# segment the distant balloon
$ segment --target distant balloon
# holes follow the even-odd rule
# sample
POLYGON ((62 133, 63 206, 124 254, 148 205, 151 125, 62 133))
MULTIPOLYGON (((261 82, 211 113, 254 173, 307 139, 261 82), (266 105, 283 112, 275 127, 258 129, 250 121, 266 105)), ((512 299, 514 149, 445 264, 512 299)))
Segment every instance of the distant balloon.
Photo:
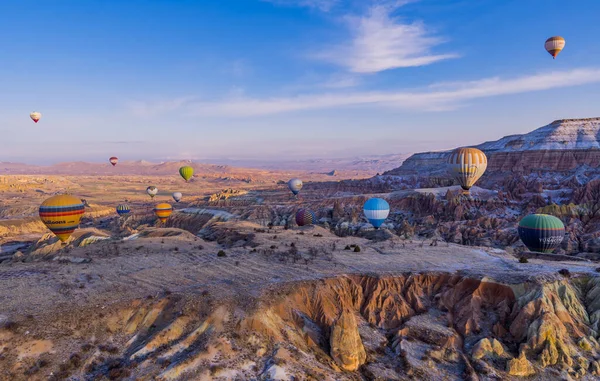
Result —
POLYGON ((482 151, 476 148, 458 148, 451 153, 447 161, 447 167, 450 173, 458 182, 461 186, 463 190, 468 191, 484 173, 487 167, 487 157, 482 151))
POLYGON ((182 193, 180 192, 174 192, 172 196, 173 198, 176 202, 180 202, 180 201, 182 198, 182 193))
POLYGON ((41 118, 41 113, 35 111, 30 113, 30 117, 36 124, 41 118))
POLYGON ((303 186, 303 181, 297 178, 295 178, 290 180, 289 179, 288 186, 290 190, 291 190, 294 195, 296 195, 299 193, 303 186))
POLYGON ((158 192, 158 188, 155 186, 149 186, 146 190, 147 194, 153 199, 154 197, 158 192))
POLYGON ((56 195, 44 201, 39 208, 39 215, 41 220, 49 229, 53 233, 54 233, 61 242, 65 242, 79 225, 81 217, 84 213, 84 205, 80 199, 70 195, 56 195))
POLYGON ((172 213, 172 207, 170 204, 166 203, 160 203, 155 206, 154 211, 155 215, 159 218, 160 221, 164 223, 169 217, 172 213))
POLYGON ((565 232, 564 225, 560 219, 554 216, 543 214, 532 214, 525 217, 519 222, 518 231, 520 238, 530 251, 550 253, 560 245, 564 238, 565 232))
POLYGON ((118 158, 113 156, 114 157, 110 157, 109 161, 114 167, 118 162, 118 158))
POLYGON ((296 222, 298 226, 312 225, 316 221, 316 217, 314 213, 312 211, 305 209, 301 209, 296 213, 295 218, 296 222))
POLYGON ((121 204, 116 207, 116 211, 120 216, 123 215, 128 214, 130 213, 130 209, 128 205, 125 204, 121 204))
POLYGON ((564 49, 566 43, 565 39, 559 36, 554 36, 549 38, 548 38, 545 43, 545 48, 551 56, 555 59, 558 54, 564 49))
POLYGON ((370 198, 364 205, 364 212, 365 216, 368 220, 375 228, 379 228, 383 223, 388 216, 390 211, 389 203, 383 199, 379 198, 370 198))
POLYGON ((193 167, 189 166, 184 166, 179 169, 180 176, 181 175, 186 181, 190 181, 188 180, 193 177, 194 171, 193 167))

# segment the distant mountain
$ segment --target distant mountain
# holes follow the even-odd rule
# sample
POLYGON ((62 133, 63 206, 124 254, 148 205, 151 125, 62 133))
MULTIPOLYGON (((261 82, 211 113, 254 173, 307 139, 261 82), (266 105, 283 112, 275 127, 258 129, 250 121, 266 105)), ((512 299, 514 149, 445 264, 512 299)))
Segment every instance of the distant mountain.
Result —
MULTIPOLYGON (((586 119, 569 119, 557 120, 547 125, 525 134, 507 136, 495 141, 486 142, 475 146, 485 152, 488 158, 488 168, 486 174, 491 174, 495 172, 516 172, 526 174, 534 172, 559 172, 565 174, 569 174, 581 169, 596 169, 600 164, 600 118, 588 118, 586 119)), ((401 166, 385 173, 387 175, 415 175, 422 174, 437 175, 445 172, 444 164, 449 151, 417 153, 405 160, 401 166)))
POLYGON ((170 175, 177 172, 181 166, 188 165, 193 166, 197 175, 250 174, 263 171, 290 171, 329 174, 353 175, 357 174, 370 176, 397 167, 409 155, 393 154, 394 155, 372 156, 338 159, 318 159, 276 162, 267 162, 243 160, 222 160, 217 164, 200 163, 188 160, 154 163, 143 160, 131 161, 121 161, 114 167, 109 163, 92 163, 79 161, 69 162, 63 162, 48 166, 31 165, 20 163, 0 162, 0 174, 35 174, 58 175, 170 175))

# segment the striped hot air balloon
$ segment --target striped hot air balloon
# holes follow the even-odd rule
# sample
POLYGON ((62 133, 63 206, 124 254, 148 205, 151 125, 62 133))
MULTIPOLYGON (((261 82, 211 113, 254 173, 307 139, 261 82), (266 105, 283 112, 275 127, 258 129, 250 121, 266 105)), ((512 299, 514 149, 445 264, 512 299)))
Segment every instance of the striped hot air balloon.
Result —
POLYGON ((559 36, 554 36, 549 38, 548 38, 545 43, 545 48, 551 56, 555 59, 558 54, 564 49, 566 42, 564 38, 559 36))
POLYGON ((109 162, 115 167, 118 162, 118 158, 114 156, 109 158, 109 162))
POLYGON ((53 233, 54 233, 61 242, 65 242, 79 225, 81 217, 84 213, 84 205, 80 199, 70 195, 56 195, 44 201, 39 208, 39 215, 41 220, 49 229, 53 233))
POLYGON ((158 192, 158 188, 155 186, 149 186, 146 190, 147 194, 153 199, 156 195, 158 192))
POLYGON ((295 218, 296 222, 298 226, 302 226, 311 225, 316 222, 316 217, 314 213, 312 211, 305 209, 301 209, 296 213, 295 218))
POLYGON ((448 170, 453 178, 457 180, 463 190, 468 191, 484 173, 487 167, 487 157, 482 151, 476 148, 458 148, 449 155, 447 162, 448 170))
POLYGON ((560 219, 554 216, 543 214, 532 214, 525 217, 519 222, 518 231, 520 237, 522 241, 527 247, 531 251, 548 253, 559 247, 565 236, 565 229, 564 225, 560 219))
POLYGON ((290 190, 291 190, 294 195, 298 195, 303 186, 303 181, 297 178, 295 178, 290 180, 289 179, 288 186, 290 190))
POLYGON ((35 111, 30 113, 30 117, 36 124, 41 118, 41 113, 35 111))
POLYGON ((179 172, 181 176, 185 179, 186 182, 193 177, 194 171, 193 167, 189 166, 183 166, 179 168, 179 172))
POLYGON ((116 211, 121 217, 121 215, 125 215, 130 213, 130 207, 126 204, 121 204, 116 207, 116 211))
POLYGON ((182 198, 182 193, 180 192, 174 192, 172 195, 173 199, 177 202, 180 202, 182 198))
POLYGON ((375 228, 379 228, 383 223, 389 214, 390 208, 388 202, 383 199, 379 198, 370 198, 364 205, 364 212, 365 216, 368 220, 375 228))
POLYGON ((159 218, 160 221, 164 223, 169 217, 172 213, 172 209, 173 210, 171 205, 167 203, 160 203, 155 206, 154 211, 155 215, 159 218))

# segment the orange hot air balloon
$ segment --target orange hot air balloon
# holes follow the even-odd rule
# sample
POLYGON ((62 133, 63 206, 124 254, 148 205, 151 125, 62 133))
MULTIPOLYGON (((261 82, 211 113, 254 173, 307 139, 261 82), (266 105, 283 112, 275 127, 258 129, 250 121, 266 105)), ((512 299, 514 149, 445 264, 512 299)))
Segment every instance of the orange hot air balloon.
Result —
POLYGON ((173 208, 170 204, 166 203, 160 203, 155 206, 154 211, 155 215, 159 218, 160 221, 164 223, 169 217, 172 213, 173 208))
POLYGON ((35 111, 30 113, 30 117, 36 124, 41 118, 41 113, 35 111))
POLYGON ((555 59, 558 54, 564 49, 566 42, 564 38, 559 36, 554 36, 549 38, 548 38, 545 43, 545 48, 551 56, 555 59))
POLYGON ((118 163, 118 158, 114 156, 109 158, 109 162, 114 166, 118 163))
POLYGON ((79 225, 81 217, 84 213, 84 204, 81 199, 75 197, 70 195, 56 195, 44 201, 39 208, 39 216, 43 223, 48 227, 51 232, 55 234, 60 241, 64 243, 79 225))

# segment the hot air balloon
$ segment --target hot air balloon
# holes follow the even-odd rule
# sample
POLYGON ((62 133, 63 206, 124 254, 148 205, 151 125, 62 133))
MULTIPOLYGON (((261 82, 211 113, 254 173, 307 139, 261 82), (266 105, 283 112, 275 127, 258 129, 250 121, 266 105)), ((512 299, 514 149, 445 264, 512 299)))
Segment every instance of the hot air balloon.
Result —
POLYGON ((30 113, 30 117, 36 124, 41 118, 41 113, 35 111, 30 113))
POLYGON ((174 192, 172 195, 173 199, 177 202, 181 202, 180 201, 182 198, 182 193, 180 192, 174 192))
POLYGON ((315 215, 312 211, 305 209, 301 209, 296 213, 295 218, 296 222, 298 226, 312 225, 316 220, 316 216, 315 215))
POLYGON ((189 166, 184 166, 179 168, 179 172, 182 177, 187 181, 185 182, 190 181, 188 180, 193 177, 194 171, 193 167, 189 166))
POLYGON ((290 190, 291 190, 294 195, 298 195, 303 186, 303 181, 297 178, 295 178, 290 180, 289 179, 288 186, 290 190))
POLYGON ((116 211, 121 217, 121 215, 125 215, 130 213, 130 209, 128 205, 124 204, 121 204, 116 207, 116 211))
POLYGON ((170 204, 166 203, 160 203, 155 206, 154 211, 155 215, 159 218, 160 221, 164 223, 172 213, 172 207, 170 204))
POLYGON ((551 56, 555 59, 558 54, 564 49, 566 43, 564 38, 559 36, 554 36, 549 38, 548 38, 545 43, 545 48, 551 56))
POLYGON ((85 207, 80 199, 70 195, 56 195, 44 201, 39 208, 39 215, 43 223, 48 227, 51 232, 55 234, 60 241, 64 243, 71 235, 78 226, 85 207))
POLYGON ((458 182, 464 191, 468 191, 483 174, 487 167, 487 157, 482 151, 476 148, 458 148, 452 152, 448 158, 447 163, 448 169, 450 173, 458 182))
POLYGON ((118 162, 118 158, 113 156, 109 158, 109 162, 115 167, 118 162))
POLYGON ((527 247, 531 251, 550 253, 560 245, 564 238, 565 233, 565 229, 561 220, 554 216, 543 214, 532 214, 525 217, 519 222, 518 231, 520 237, 522 241, 527 247))
POLYGON ((383 199, 379 198, 370 198, 364 205, 364 212, 365 216, 368 220, 375 228, 379 228, 383 223, 389 214, 390 208, 388 202, 383 199))
POLYGON ((153 199, 154 197, 158 192, 158 188, 155 186, 149 186, 146 191, 149 196, 153 199))

